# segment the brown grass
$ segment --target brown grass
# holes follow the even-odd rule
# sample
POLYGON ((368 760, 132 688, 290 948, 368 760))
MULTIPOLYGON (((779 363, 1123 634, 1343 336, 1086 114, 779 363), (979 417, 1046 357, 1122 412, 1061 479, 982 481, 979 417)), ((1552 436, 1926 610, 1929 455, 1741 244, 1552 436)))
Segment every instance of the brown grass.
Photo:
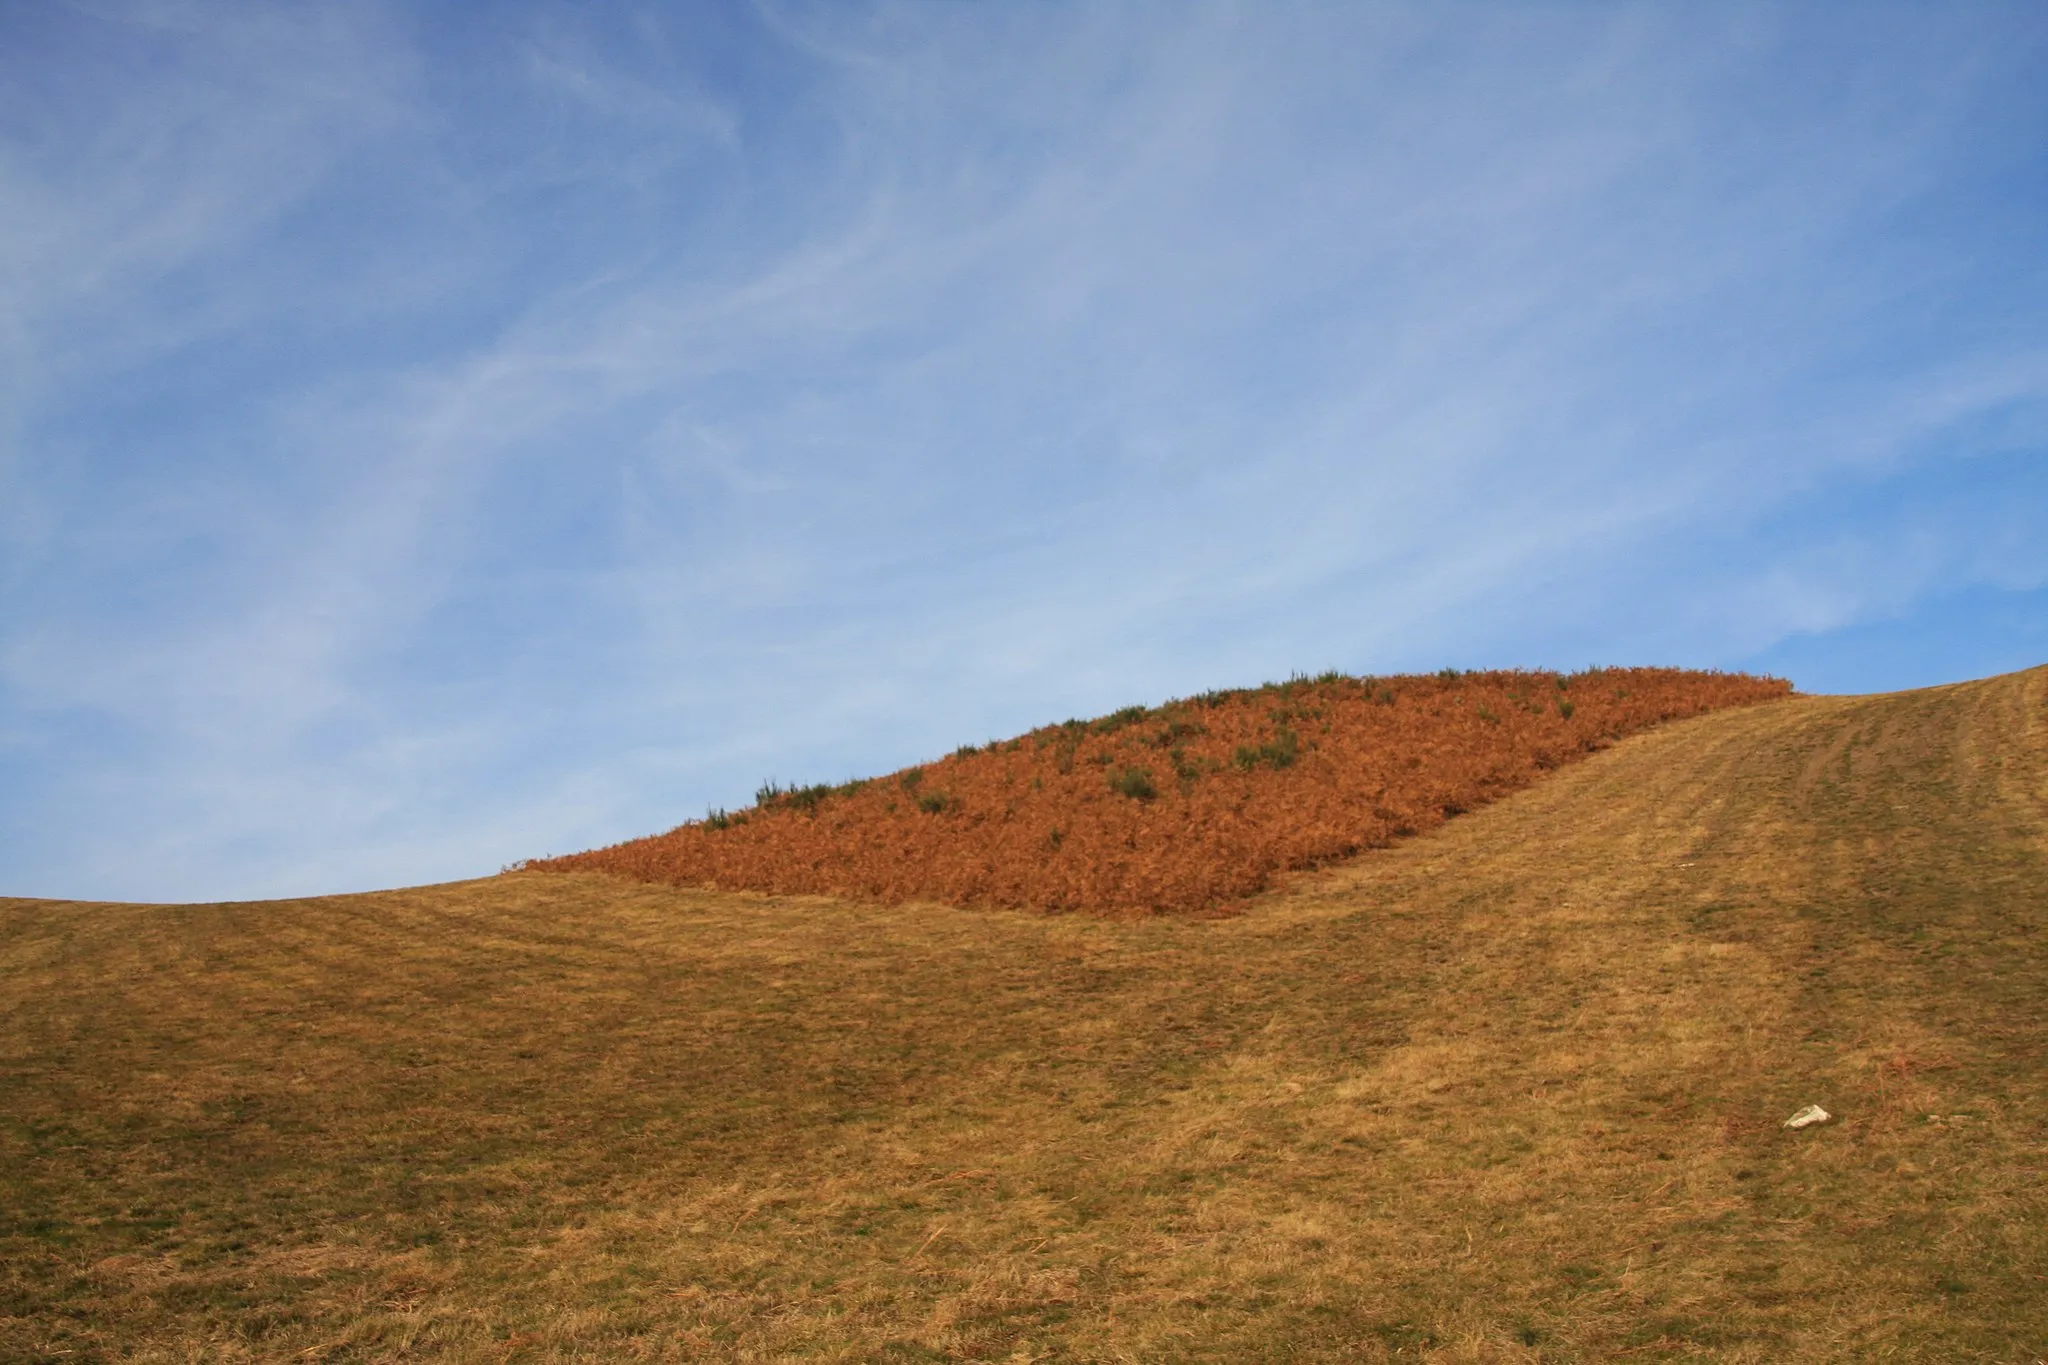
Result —
POLYGON ((1095 913, 1209 911, 1272 888, 1281 875, 1326 864, 1425 830, 1529 784, 1548 771, 1659 723, 1790 695, 1783 680, 1671 669, 1601 669, 1570 675, 1513 671, 1360 679, 1335 676, 1223 693, 1041 729, 870 782, 768 793, 754 809, 599 850, 527 863, 529 870, 606 872, 675 885, 1095 913))
POLYGON ((520 875, 370 896, 166 908, 0 901, 0 1360, 824 1360, 2036 1361, 2048 1347, 2048 669, 1977 684, 1880 698, 1806 698, 1717 714, 1640 735, 1490 808, 1257 901, 1241 918, 1118 920, 686 890, 595 875, 520 875), (1796 1134, 1778 1125, 1809 1101, 1839 1117, 1796 1134))

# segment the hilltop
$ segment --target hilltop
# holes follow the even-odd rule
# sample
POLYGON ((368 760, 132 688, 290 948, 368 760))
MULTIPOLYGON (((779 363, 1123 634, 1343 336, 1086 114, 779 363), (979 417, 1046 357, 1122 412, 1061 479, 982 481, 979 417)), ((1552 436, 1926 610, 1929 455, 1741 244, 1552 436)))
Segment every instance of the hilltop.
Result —
POLYGON ((684 888, 595 873, 526 873, 370 895, 188 907, 0 901, 0 1360, 573 1360, 2036 1361, 2048 1343, 2048 668, 1961 686, 1875 697, 1800 697, 1658 725, 1458 819, 1255 897, 1241 916, 1109 918, 684 888), (1835 1118, 1796 1132, 1782 1121, 1812 1102, 1835 1118))
POLYGON ((1580 672, 1498 671, 1358 678, 1335 674, 1121 710, 1093 721, 1071 720, 870 781, 760 791, 756 806, 593 852, 527 862, 528 870, 608 872, 668 884, 1097 913, 1211 911, 1270 888, 1281 878, 1408 837, 1530 784, 1542 775, 1656 724, 1791 695, 1783 680, 1711 672, 1639 668, 1580 672))

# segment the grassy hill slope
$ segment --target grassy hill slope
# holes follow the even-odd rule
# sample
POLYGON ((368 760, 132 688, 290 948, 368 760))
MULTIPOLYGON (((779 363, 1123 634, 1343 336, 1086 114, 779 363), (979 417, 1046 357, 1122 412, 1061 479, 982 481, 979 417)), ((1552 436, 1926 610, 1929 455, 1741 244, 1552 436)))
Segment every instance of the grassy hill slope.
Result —
POLYGON ((83 1359, 848 1359, 2035 1360, 2048 1334, 2048 669, 1958 687, 1872 698, 1805 698, 1702 717, 1631 739, 1497 805, 1258 901, 1240 919, 1119 921, 684 891, 591 875, 531 874, 359 897, 172 908, 0 901, 0 1357, 83 1359), (1839 1117, 1799 1133, 1778 1125, 1809 1101, 1839 1117))

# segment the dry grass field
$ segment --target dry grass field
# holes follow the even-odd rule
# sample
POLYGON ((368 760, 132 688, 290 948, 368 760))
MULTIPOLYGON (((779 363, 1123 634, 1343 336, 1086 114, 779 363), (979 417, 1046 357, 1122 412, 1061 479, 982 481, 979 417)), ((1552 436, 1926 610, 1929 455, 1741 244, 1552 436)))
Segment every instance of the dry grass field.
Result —
POLYGON ((472 883, 309 901, 163 907, 0 901, 0 1358, 36 1360, 851 1360, 2036 1361, 2048 1346, 2048 669, 1956 687, 1872 698, 1803 698, 1717 713, 1642 734, 1434 832, 1296 881, 1231 919, 1109 919, 683 890, 592 875, 521 873, 472 883), (1780 1122, 1811 1101, 1838 1117, 1796 1133, 1780 1122))

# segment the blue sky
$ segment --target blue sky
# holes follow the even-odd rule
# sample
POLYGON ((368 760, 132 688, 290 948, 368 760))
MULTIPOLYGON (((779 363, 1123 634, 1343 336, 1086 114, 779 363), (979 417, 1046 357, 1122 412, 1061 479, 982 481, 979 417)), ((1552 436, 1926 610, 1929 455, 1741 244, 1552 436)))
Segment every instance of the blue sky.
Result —
POLYGON ((1778 671, 1809 691, 1878 691, 2048 663, 2048 8, 1992 5, 1168 4, 94 4, 0 4, 0 893, 135 899, 247 898, 422 883, 657 830, 782 782, 874 773, 1063 717, 1306 671, 1651 663, 1778 671))

